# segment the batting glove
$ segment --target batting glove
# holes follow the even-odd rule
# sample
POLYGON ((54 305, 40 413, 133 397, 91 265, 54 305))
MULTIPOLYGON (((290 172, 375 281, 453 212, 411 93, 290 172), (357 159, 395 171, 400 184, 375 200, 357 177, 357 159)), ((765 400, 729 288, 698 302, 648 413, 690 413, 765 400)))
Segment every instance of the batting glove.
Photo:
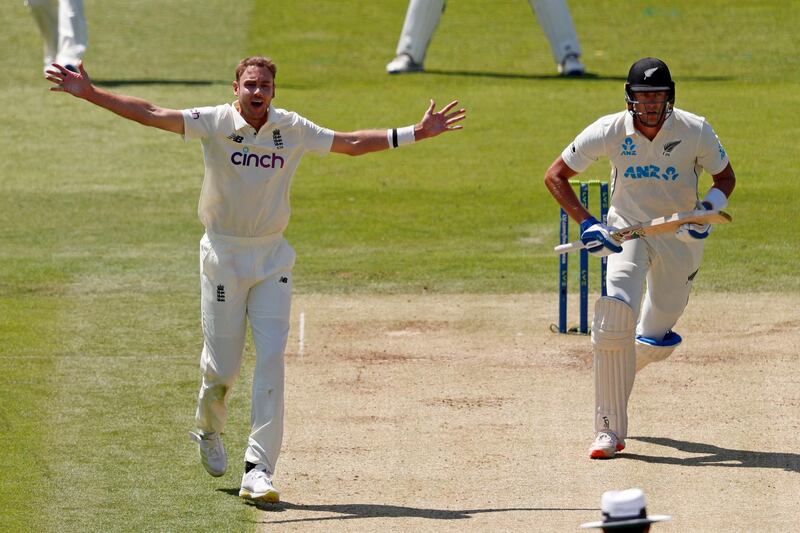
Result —
MULTIPOLYGON (((678 240, 689 243, 700 241, 708 237, 712 230, 711 224, 690 224, 682 224, 676 231, 676 236, 678 240)), ((710 210, 714 207, 709 203, 704 201, 702 202, 698 202, 696 208, 698 210, 710 210)))
POLYGON ((593 255, 599 257, 607 256, 622 251, 622 246, 613 241, 610 235, 614 228, 600 222, 595 217, 589 217, 581 223, 581 240, 589 252, 593 255))

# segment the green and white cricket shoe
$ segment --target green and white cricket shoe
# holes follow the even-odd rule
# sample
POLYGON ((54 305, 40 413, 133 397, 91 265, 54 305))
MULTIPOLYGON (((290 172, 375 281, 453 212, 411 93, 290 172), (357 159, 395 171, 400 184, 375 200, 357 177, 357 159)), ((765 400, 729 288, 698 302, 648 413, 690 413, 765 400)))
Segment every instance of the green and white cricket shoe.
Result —
POLYGON ((274 487, 272 483, 271 474, 267 471, 265 466, 259 464, 243 474, 239 496, 246 499, 260 501, 270 503, 278 503, 280 500, 280 494, 274 487))
POLYGON ((218 433, 199 433, 189 432, 190 439, 198 444, 200 460, 205 469, 211 476, 218 477, 223 476, 227 469, 227 455, 221 438, 218 433))

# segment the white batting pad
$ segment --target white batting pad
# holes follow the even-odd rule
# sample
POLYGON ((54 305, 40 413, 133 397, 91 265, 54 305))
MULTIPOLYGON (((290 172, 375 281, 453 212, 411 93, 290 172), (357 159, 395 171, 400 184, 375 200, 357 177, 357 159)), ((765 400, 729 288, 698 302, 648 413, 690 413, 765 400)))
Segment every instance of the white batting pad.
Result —
POLYGON ((445 6, 444 0, 411 0, 408 7, 403 27, 396 52, 398 56, 404 53, 409 55, 417 63, 423 63, 429 43, 435 30, 438 25, 445 6))
POLYGON ((636 361, 636 370, 637 372, 650 363, 661 361, 667 358, 682 342, 682 338, 676 332, 670 331, 664 336, 663 341, 657 341, 651 338, 641 336, 637 336, 635 341, 636 361))
POLYGON ((632 389, 635 375, 636 358, 634 339, 636 321, 631 307, 621 300, 609 297, 602 297, 596 302, 591 335, 594 353, 595 413, 595 431, 613 431, 621 440, 627 436, 627 402, 632 389))
POLYGON ((556 63, 562 63, 566 56, 574 54, 580 56, 581 52, 575 28, 565 0, 529 0, 542 29, 546 35, 551 46, 553 57, 556 63))

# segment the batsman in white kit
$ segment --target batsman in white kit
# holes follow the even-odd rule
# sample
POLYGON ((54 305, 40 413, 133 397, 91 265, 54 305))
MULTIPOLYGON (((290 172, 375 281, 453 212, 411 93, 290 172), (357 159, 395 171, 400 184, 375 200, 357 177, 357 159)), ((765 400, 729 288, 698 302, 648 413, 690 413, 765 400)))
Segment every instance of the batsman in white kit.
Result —
POLYGON ((291 180, 303 155, 308 152, 359 155, 398 147, 462 128, 458 123, 466 117, 464 108, 450 112, 457 104, 456 100, 436 112, 433 100, 419 123, 401 128, 340 132, 323 128, 296 113, 274 107, 276 66, 270 59, 258 56, 243 59, 236 68, 233 90, 237 100, 230 104, 181 110, 163 108, 137 98, 115 94, 94 86, 80 63, 77 74, 56 63, 48 70, 47 79, 56 84, 50 90, 67 92, 136 122, 182 135, 185 140, 201 140, 206 168, 197 211, 206 231, 200 242, 201 310, 204 341, 200 364, 202 378, 196 415, 197 431, 189 434, 198 443, 201 462, 211 476, 222 476, 227 471, 227 457, 221 437, 227 419, 227 398, 240 370, 247 324, 249 319, 256 350, 256 364, 252 389, 251 426, 239 496, 267 502, 279 502, 279 493, 271 484, 282 442, 284 418, 284 352, 289 331, 292 276, 295 253, 283 236, 290 214, 289 196, 291 180))
POLYGON ((635 62, 630 69, 625 87, 627 110, 602 117, 582 131, 552 164, 545 174, 545 184, 556 200, 581 227, 581 240, 593 256, 608 256, 607 295, 596 302, 591 332, 595 394, 594 437, 589 456, 596 459, 612 458, 625 447, 628 425, 627 405, 636 373, 646 365, 667 358, 683 340, 673 329, 685 309, 693 281, 699 269, 705 242, 713 228, 708 224, 683 224, 674 232, 648 236, 618 244, 610 236, 611 231, 675 213, 696 210, 718 211, 724 208, 735 186, 735 176, 726 153, 710 124, 702 117, 674 107, 675 86, 666 63, 656 58, 644 58, 635 62), (606 157, 611 165, 611 196, 607 224, 599 221, 581 206, 568 180, 586 169, 600 157, 606 157), (712 176, 713 184, 703 198, 699 197, 698 180, 704 170, 712 176))

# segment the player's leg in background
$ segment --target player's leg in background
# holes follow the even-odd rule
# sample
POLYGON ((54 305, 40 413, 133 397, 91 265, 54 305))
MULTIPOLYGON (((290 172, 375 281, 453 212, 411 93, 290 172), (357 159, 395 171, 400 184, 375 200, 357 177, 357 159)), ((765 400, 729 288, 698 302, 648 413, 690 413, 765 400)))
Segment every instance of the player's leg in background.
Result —
POLYGON ((282 442, 284 421, 284 353, 288 337, 290 320, 292 277, 290 272, 283 272, 263 280, 252 288, 248 299, 247 310, 256 350, 256 364, 253 379, 251 413, 251 431, 245 456, 245 462, 266 466, 269 477, 274 473, 282 442))
POLYGON ((44 45, 44 65, 45 69, 56 60, 58 50, 59 34, 58 36, 59 16, 59 5, 58 0, 26 0, 26 5, 28 5, 41 34, 44 45))
POLYGON ((58 45, 57 62, 62 65, 74 66, 82 60, 88 44, 88 31, 84 11, 83 0, 60 0, 58 10, 58 45))
POLYGON ((685 310, 694 279, 698 272, 702 259, 704 242, 686 243, 670 234, 649 239, 656 251, 647 278, 647 290, 644 297, 641 315, 637 328, 637 371, 652 362, 660 361, 668 357, 681 342, 680 336, 671 330, 685 310))
POLYGON ((553 57, 559 73, 569 76, 578 76, 584 74, 585 68, 579 59, 581 55, 581 50, 575 28, 567 5, 565 0, 528 0, 550 44, 553 57))
POLYGON ((445 7, 445 0, 410 0, 397 48, 395 59, 387 65, 387 72, 394 73, 421 71, 430 41, 435 30, 438 25, 445 7))
POLYGON ((199 394, 196 416, 197 429, 204 433, 219 433, 223 431, 227 417, 227 399, 233 385, 239 374, 245 338, 246 306, 248 287, 243 285, 230 265, 234 264, 231 257, 237 250, 216 241, 213 245, 206 235, 201 241, 200 259, 201 279, 201 308, 204 343, 200 361, 202 381, 199 394))

